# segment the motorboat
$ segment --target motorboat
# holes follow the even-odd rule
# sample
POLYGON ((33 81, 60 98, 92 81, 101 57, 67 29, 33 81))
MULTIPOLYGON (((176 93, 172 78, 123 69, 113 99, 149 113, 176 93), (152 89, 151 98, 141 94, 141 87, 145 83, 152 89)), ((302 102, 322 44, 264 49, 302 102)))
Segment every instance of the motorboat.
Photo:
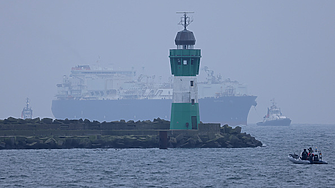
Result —
POLYGON ((312 152, 308 158, 304 160, 304 158, 303 160, 300 154, 300 156, 294 153, 295 154, 290 154, 288 155, 288 159, 292 162, 298 164, 328 164, 327 162, 322 160, 322 153, 317 151, 313 152, 312 152))

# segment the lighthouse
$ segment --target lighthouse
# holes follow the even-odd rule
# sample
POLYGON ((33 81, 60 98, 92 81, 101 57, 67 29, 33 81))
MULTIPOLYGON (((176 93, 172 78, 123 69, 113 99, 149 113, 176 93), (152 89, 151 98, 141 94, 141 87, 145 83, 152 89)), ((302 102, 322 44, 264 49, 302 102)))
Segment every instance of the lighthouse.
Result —
POLYGON ((170 49, 170 54, 169 56, 170 60, 171 72, 173 76, 173 99, 171 108, 171 112, 170 129, 175 130, 185 130, 198 129, 198 124, 200 123, 199 110, 198 99, 197 76, 199 72, 201 53, 201 49, 193 49, 196 41, 193 32, 187 30, 187 26, 193 21, 186 15, 193 12, 182 12, 183 13, 180 24, 185 28, 182 31, 178 32, 175 39, 175 44, 178 49, 170 49))

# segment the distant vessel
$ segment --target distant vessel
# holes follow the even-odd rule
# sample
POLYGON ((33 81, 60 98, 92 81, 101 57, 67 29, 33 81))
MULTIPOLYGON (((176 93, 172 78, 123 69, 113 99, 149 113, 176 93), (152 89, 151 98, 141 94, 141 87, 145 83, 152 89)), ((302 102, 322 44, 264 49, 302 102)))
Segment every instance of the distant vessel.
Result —
POLYGON ((269 108, 266 116, 264 116, 263 122, 258 122, 257 125, 266 126, 289 126, 291 122, 291 120, 285 116, 282 115, 281 111, 275 104, 274 98, 272 101, 272 106, 269 108))
POLYGON ((27 98, 26 101, 26 107, 24 107, 21 114, 21 118, 24 119, 32 119, 32 110, 30 106, 29 108, 29 98, 27 98))
MULTIPOLYGON (((80 119, 78 118, 102 121, 114 121, 122 119, 127 120, 152 120, 155 118, 170 119, 173 89, 172 78, 166 83, 162 83, 159 76, 159 82, 155 81, 155 76, 150 76, 143 74, 136 76, 136 71, 114 70, 110 68, 94 67, 87 65, 79 65, 72 68, 70 76, 63 76, 63 83, 57 84, 58 92, 56 99, 52 101, 52 112, 55 118, 60 119, 80 119)), ((232 125, 247 125, 247 119, 250 108, 257 105, 255 100, 257 96, 247 95, 246 86, 238 82, 227 79, 223 80, 221 76, 215 76, 213 71, 205 67, 201 70, 204 71, 203 75, 207 75, 205 81, 198 82, 198 95, 200 110, 200 121, 205 122, 217 122, 232 125)))

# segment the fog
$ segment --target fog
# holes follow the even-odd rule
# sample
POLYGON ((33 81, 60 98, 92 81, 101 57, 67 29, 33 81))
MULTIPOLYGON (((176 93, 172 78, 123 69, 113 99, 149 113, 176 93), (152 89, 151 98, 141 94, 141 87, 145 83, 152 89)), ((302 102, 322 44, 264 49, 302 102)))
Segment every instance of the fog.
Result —
POLYGON ((197 41, 195 47, 202 50, 201 67, 207 66, 224 77, 236 80, 248 86, 248 94, 257 96, 257 106, 250 109, 248 123, 260 122, 271 104, 270 100, 274 97, 283 114, 292 119, 292 123, 335 124, 334 108, 335 104, 335 63, 335 1, 165 1, 40 1, 0 1, 0 89, 0 118, 20 117, 26 98, 30 98, 34 117, 53 117, 51 110, 51 103, 57 92, 56 84, 61 83, 63 75, 69 75, 71 67, 84 64, 106 66, 111 66, 116 69, 141 70, 144 66, 147 73, 167 77, 171 74, 168 55, 171 48, 175 48, 174 40, 177 32, 184 28, 178 24, 182 15, 175 13, 179 11, 193 11, 193 21, 188 29, 194 32, 197 41))

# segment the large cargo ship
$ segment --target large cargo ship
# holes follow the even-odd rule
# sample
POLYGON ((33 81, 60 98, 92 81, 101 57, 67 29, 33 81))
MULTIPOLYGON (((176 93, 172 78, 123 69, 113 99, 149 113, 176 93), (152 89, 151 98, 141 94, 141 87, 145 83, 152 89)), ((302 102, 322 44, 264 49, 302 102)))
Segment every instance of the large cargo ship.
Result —
MULTIPOLYGON (((158 118, 170 120, 173 88, 172 78, 167 82, 156 81, 155 76, 150 76, 143 74, 137 76, 135 70, 124 71, 114 70, 110 68, 94 67, 87 65, 77 65, 79 66, 73 67, 69 76, 64 76, 61 84, 57 84, 58 90, 55 100, 52 101, 52 113, 56 119, 78 119, 80 118, 100 121, 133 120, 151 120, 158 118)), ((216 76, 212 70, 205 67, 201 70, 208 76, 202 81, 198 82, 198 93, 200 113, 200 120, 203 122, 219 122, 223 124, 236 125, 246 125, 249 111, 252 106, 256 106, 256 96, 247 95, 246 86, 238 82, 227 79, 223 80, 221 76, 216 76)))

